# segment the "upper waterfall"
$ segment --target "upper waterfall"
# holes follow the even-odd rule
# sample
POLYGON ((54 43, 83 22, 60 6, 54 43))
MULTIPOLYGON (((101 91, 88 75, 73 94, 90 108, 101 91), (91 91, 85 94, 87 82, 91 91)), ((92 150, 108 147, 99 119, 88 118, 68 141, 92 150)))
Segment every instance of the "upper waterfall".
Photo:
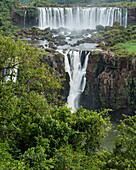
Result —
POLYGON ((45 29, 46 27, 57 28, 62 27, 70 29, 95 29, 96 25, 111 26, 112 26, 115 21, 119 21, 121 25, 127 26, 127 10, 125 7, 124 9, 113 7, 39 7, 37 8, 38 12, 38 27, 41 29, 45 29))

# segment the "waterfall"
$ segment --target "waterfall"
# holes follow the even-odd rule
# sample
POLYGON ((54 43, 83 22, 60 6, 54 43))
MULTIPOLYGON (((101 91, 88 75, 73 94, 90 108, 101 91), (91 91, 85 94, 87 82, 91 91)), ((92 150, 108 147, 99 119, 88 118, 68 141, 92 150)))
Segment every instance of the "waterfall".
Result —
POLYGON ((25 23, 26 19, 27 10, 26 12, 25 10, 24 15, 24 29, 26 27, 25 23))
POLYGON ((72 108, 72 110, 76 110, 79 106, 79 101, 81 93, 83 92, 86 84, 86 77, 85 77, 87 65, 88 63, 88 58, 90 53, 85 52, 85 56, 83 59, 83 52, 81 51, 71 51, 66 54, 65 55, 65 71, 69 74, 70 80, 70 89, 68 99, 67 98, 68 107, 72 108))
POLYGON ((47 27, 55 28, 64 27, 70 29, 95 29, 96 25, 111 26, 113 25, 113 22, 118 21, 119 21, 121 25, 127 26, 127 10, 125 7, 124 9, 113 7, 38 7, 37 9, 39 14, 38 17, 38 26, 40 29, 44 29, 47 27))
POLYGON ((6 70, 6 68, 3 72, 3 77, 4 75, 5 77, 5 81, 13 80, 11 81, 16 82, 17 78, 18 69, 16 68, 15 67, 12 71, 12 69, 6 70), (8 75, 7 74, 8 71, 9 73, 9 75, 8 75), (6 77, 5 75, 7 75, 6 77))
POLYGON ((4 76, 5 78, 4 82, 7 81, 13 80, 11 81, 16 82, 18 73, 18 60, 16 57, 14 61, 10 58, 9 57, 8 61, 5 62, 5 69, 3 69, 2 74, 3 78, 4 76))

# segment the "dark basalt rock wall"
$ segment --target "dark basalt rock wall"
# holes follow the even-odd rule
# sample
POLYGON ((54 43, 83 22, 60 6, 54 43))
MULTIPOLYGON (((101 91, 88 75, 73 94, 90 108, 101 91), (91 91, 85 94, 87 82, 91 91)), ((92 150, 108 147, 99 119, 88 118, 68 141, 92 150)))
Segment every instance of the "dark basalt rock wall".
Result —
POLYGON ((118 58, 112 53, 102 52, 97 54, 93 52, 91 52, 88 63, 87 71, 86 75, 87 79, 86 87, 85 90, 81 96, 80 105, 87 109, 92 110, 103 108, 108 108, 113 109, 113 113, 112 111, 111 114, 112 119, 117 121, 122 118, 122 113, 131 114, 133 113, 135 109, 136 99, 136 58, 135 58, 131 61, 124 57, 118 58))
POLYGON ((38 12, 39 11, 35 10, 35 8, 18 8, 15 10, 11 11, 11 15, 10 13, 13 23, 16 23, 14 24, 19 25, 21 28, 25 26, 27 28, 31 28, 32 26, 36 26, 38 25, 37 20, 38 12), (24 22, 25 19, 25 24, 24 22))
MULTIPOLYGON (((58 76, 60 78, 65 79, 62 85, 62 89, 59 92, 60 95, 64 97, 64 101, 66 102, 68 94, 69 94, 69 77, 68 73, 65 73, 64 57, 64 55, 60 54, 62 53, 56 52, 52 49, 52 51, 47 54, 49 55, 44 55, 42 59, 42 62, 48 65, 48 67, 51 67, 52 71, 54 71, 57 77, 58 76)), ((48 49, 46 49, 44 50, 48 52, 48 49)))
POLYGON ((132 8, 134 9, 129 9, 128 12, 128 25, 135 25, 136 23, 136 8, 132 8))

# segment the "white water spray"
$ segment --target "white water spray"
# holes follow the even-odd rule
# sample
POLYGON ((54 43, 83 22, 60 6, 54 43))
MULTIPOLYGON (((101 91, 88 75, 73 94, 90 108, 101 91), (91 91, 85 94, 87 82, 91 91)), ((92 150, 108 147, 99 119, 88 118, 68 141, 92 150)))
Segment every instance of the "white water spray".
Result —
POLYGON ((26 24, 26 17, 27 11, 25 11, 24 14, 24 29, 26 27, 25 22, 26 24))
POLYGON ((88 53, 86 52, 84 60, 82 65, 81 62, 82 52, 76 51, 69 51, 65 56, 65 71, 68 72, 70 79, 70 89, 68 99, 67 98, 68 107, 72 108, 72 110, 76 110, 79 106, 79 99, 81 94, 84 90, 86 83, 86 77, 85 77, 87 65, 88 63, 88 58, 90 53, 88 53))
POLYGON ((121 25, 127 26, 127 10, 125 7, 124 9, 113 7, 38 7, 37 9, 39 13, 38 20, 38 27, 41 29, 45 29, 46 27, 57 28, 62 27, 70 29, 95 29, 96 25, 111 26, 112 26, 115 21, 119 21, 121 25))

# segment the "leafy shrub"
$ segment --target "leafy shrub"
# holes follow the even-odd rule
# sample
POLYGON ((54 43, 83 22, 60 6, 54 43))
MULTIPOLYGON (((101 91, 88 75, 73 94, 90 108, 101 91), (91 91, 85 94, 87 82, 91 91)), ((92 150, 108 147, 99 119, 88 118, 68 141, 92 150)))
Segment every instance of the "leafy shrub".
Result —
POLYGON ((100 25, 98 25, 97 24, 96 29, 98 32, 101 31, 105 30, 104 26, 100 25))

